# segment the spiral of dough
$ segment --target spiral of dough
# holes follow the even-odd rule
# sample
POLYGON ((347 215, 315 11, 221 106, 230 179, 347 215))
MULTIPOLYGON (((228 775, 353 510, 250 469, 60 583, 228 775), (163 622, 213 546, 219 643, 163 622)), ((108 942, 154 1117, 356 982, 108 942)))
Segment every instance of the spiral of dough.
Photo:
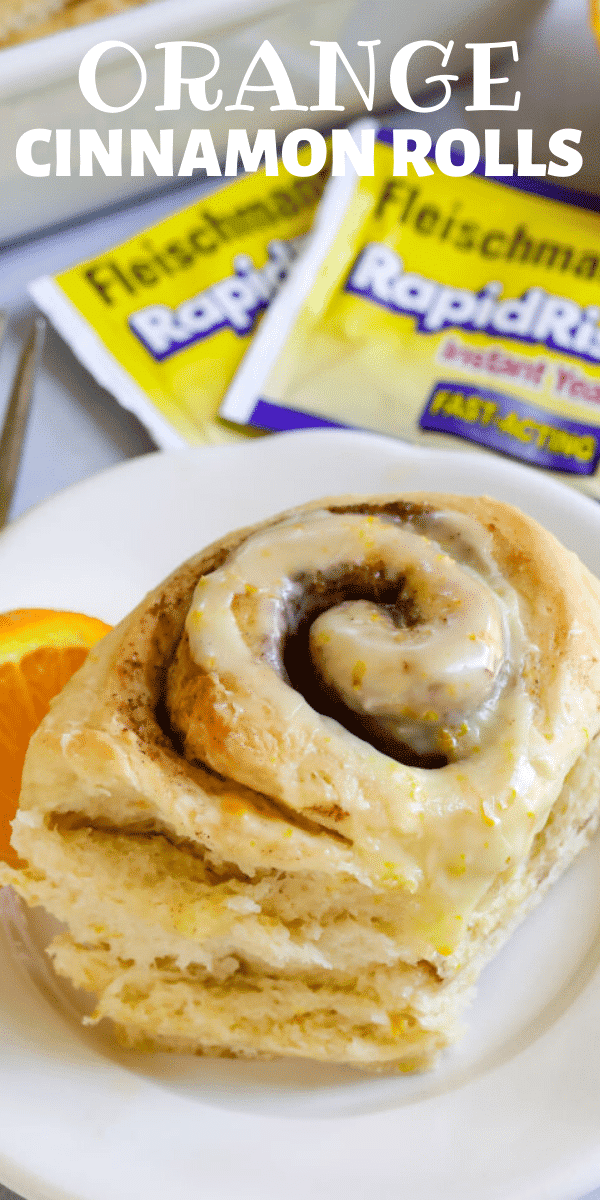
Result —
POLYGON ((503 623, 498 600, 488 583, 455 561, 438 543, 396 521, 373 515, 317 512, 299 520, 292 520, 251 538, 224 567, 199 581, 186 624, 192 658, 201 669, 209 671, 215 663, 232 675, 247 694, 259 689, 283 723, 290 717, 291 687, 285 664, 285 645, 304 626, 308 626, 305 676, 314 666, 328 695, 362 718, 373 737, 382 732, 400 757, 407 749, 424 756, 437 754, 455 759, 470 753, 492 708, 505 652, 503 623), (335 602, 347 590, 363 597, 335 602))
POLYGON ((425 513, 407 520, 383 511, 316 510, 287 518, 244 539, 220 567, 199 579, 186 620, 185 635, 170 672, 168 695, 171 720, 187 757, 264 794, 309 820, 318 820, 365 845, 361 808, 368 809, 374 844, 380 846, 393 802, 393 779, 386 780, 385 763, 404 762, 429 769, 471 757, 487 741, 511 676, 510 627, 504 597, 480 527, 461 514, 425 513), (369 799, 377 775, 378 815, 369 799))

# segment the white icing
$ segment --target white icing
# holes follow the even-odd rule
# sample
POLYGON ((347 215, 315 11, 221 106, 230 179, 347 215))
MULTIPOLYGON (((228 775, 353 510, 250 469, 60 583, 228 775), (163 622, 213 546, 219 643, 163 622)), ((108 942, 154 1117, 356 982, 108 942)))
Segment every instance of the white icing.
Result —
MULTIPOLYGON (((470 753, 496 710, 502 669, 507 659, 508 624, 502 603, 487 581, 444 551, 439 543, 396 521, 376 516, 316 512, 299 520, 281 524, 249 539, 222 568, 203 579, 196 592, 187 625, 193 659, 200 665, 214 661, 240 678, 261 663, 269 663, 276 672, 270 684, 278 689, 280 706, 290 718, 290 695, 283 682, 282 646, 290 620, 289 610, 304 581, 352 567, 377 570, 379 585, 407 593, 418 613, 416 624, 399 626, 388 608, 369 600, 343 601, 317 616, 310 629, 310 655, 325 684, 349 708, 372 721, 395 740, 422 755, 438 753, 454 760, 470 753), (253 595, 254 618, 250 646, 240 634, 232 610, 234 596, 253 595)), ((483 558, 482 531, 477 527, 468 531, 483 558)), ((461 526, 454 523, 451 534, 465 538, 464 519, 461 526)))
POLYGON ((219 569, 199 580, 186 622, 191 655, 214 689, 214 710, 195 713, 202 759, 217 770, 349 839, 357 876, 371 886, 401 889, 406 899, 398 929, 408 961, 451 952, 459 943, 469 915, 499 874, 523 860, 558 794, 566 769, 580 750, 580 736, 559 712, 551 735, 539 728, 527 677, 538 651, 523 635, 518 596, 494 563, 490 533, 472 518, 452 513, 435 513, 411 523, 380 516, 317 511, 287 520, 249 537, 219 569), (316 620, 312 638, 319 669, 350 707, 390 724, 400 739, 428 752, 445 733, 449 765, 433 770, 396 761, 316 710, 287 681, 280 648, 309 580, 343 571, 350 566, 378 571, 386 594, 404 578, 403 593, 413 599, 418 619, 407 628, 397 628, 385 607, 376 614, 368 601, 334 602, 332 613, 316 620), (352 680, 357 660, 367 665, 358 690, 352 680), (431 689, 435 691, 437 721, 428 718, 431 689), (335 804, 344 811, 339 820, 326 814, 335 804))

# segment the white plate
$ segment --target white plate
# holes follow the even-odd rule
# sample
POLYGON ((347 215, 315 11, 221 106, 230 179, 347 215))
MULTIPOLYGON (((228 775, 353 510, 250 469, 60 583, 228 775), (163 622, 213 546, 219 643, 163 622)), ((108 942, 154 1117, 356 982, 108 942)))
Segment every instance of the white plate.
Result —
MULTIPOLYGON (((412 1077, 369 1077, 351 1070, 285 1061, 263 1064, 160 1055, 118 1054, 95 1032, 79 1028, 65 994, 45 985, 39 949, 44 929, 34 918, 28 924, 29 948, 15 935, 6 898, 0 932, 0 1179, 32 1200, 325 1200, 542 1200, 576 1200, 600 1182, 600 864, 597 844, 585 853, 484 974, 465 1039, 433 1073, 412 1077)), ((152 455, 128 463, 60 494, 9 528, 0 539, 0 610, 28 604, 80 609, 114 622, 177 562, 227 530, 324 493, 425 488, 489 494, 513 501, 544 523, 600 573, 600 507, 533 471, 483 455, 418 451, 376 436, 328 431, 282 435, 247 445, 152 455)))

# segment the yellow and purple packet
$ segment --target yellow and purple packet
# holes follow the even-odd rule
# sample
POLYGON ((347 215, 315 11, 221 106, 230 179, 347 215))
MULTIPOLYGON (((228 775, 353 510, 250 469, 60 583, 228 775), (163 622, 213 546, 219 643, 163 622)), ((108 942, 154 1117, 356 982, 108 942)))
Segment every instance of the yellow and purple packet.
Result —
POLYGON ((243 431, 230 429, 217 415, 218 407, 252 338, 260 318, 288 272, 310 227, 330 169, 329 163, 313 177, 294 177, 280 163, 278 177, 267 177, 262 170, 233 181, 123 243, 56 276, 36 280, 29 286, 33 297, 94 377, 144 423, 161 448, 238 439, 243 431))
POLYGON ((285 289, 270 310, 219 411, 228 420, 270 430, 329 425, 353 426, 397 436, 417 443, 458 448, 459 441, 544 468, 600 498, 600 214, 476 175, 458 177, 441 174, 433 162, 428 176, 394 177, 391 130, 380 130, 376 144, 374 176, 331 179, 322 202, 310 246, 295 265, 285 289))

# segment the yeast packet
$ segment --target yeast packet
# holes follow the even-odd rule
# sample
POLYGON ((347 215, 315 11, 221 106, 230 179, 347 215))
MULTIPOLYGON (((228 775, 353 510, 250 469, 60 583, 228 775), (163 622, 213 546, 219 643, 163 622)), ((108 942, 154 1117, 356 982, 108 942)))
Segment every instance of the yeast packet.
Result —
POLYGON ((255 331, 258 321, 286 276, 313 219, 329 170, 328 164, 314 177, 294 177, 279 163, 279 176, 267 177, 263 171, 242 176, 123 243, 54 277, 44 277, 29 284, 32 296, 90 372, 125 407, 136 414, 161 448, 239 439, 242 431, 230 429, 217 415, 218 407, 255 331))
POLYGON ((374 176, 333 178, 327 186, 308 250, 295 265, 285 289, 270 310, 219 411, 228 420, 270 430, 326 425, 359 427, 438 447, 485 449, 540 467, 600 498, 600 215, 476 175, 460 177, 442 174, 432 162, 430 175, 394 177, 391 131, 381 130, 376 141, 374 176))

